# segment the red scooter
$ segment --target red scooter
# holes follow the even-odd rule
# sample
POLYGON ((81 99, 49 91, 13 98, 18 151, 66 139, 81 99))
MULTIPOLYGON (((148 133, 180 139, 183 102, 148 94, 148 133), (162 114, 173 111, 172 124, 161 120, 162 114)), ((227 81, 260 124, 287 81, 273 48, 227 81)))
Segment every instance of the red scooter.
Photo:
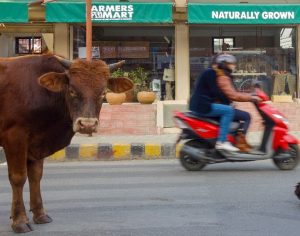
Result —
MULTIPOLYGON (((184 143, 180 151, 180 161, 183 167, 190 171, 197 171, 202 169, 208 164, 227 162, 239 162, 263 160, 268 159, 272 159, 275 165, 281 170, 293 170, 298 164, 300 156, 297 139, 288 133, 288 122, 284 115, 267 103, 268 97, 261 89, 255 88, 255 95, 261 98, 262 101, 254 104, 261 116, 265 127, 261 144, 248 153, 238 152, 231 152, 223 150, 217 150, 214 148, 216 143, 219 131, 219 121, 213 118, 201 117, 196 116, 191 112, 175 112, 174 117, 174 121, 177 127, 183 129, 177 141, 177 145, 181 141, 184 143)), ((233 121, 228 139, 234 146, 236 134, 240 131, 240 123, 233 121)))

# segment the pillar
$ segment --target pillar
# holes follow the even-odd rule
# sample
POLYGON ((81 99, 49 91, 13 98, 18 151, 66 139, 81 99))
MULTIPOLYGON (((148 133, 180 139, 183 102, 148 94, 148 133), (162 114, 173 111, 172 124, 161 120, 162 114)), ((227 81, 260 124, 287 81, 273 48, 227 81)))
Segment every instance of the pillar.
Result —
POLYGON ((186 7, 187 1, 188 0, 175 0, 176 4, 176 7, 186 7))
POLYGON ((70 50, 69 43, 69 28, 68 24, 59 23, 54 25, 54 52, 58 55, 65 57, 67 59, 69 59, 69 48, 70 50))
POLYGON ((175 99, 178 100, 188 100, 190 95, 190 76, 189 53, 189 27, 187 24, 183 23, 177 23, 175 26, 175 99))

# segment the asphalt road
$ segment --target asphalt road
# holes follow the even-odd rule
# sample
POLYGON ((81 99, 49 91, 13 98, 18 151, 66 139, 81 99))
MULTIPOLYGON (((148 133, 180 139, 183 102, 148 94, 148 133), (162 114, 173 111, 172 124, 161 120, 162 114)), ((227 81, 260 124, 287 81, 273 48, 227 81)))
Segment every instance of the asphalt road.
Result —
MULTIPOLYGON (((161 236, 181 236, 185 235, 218 236, 283 236, 298 236, 300 229, 300 202, 293 194, 294 186, 300 179, 300 168, 293 171, 280 171, 269 161, 250 163, 213 165, 200 172, 187 172, 179 164, 177 160, 157 160, 151 161, 93 162, 82 162, 46 164, 45 173, 43 181, 43 193, 45 206, 54 221, 47 225, 34 225, 35 231, 25 235, 60 236, 70 235, 81 236, 93 235, 108 236, 141 236, 146 235, 161 236)), ((11 192, 7 176, 7 167, 0 165, 0 236, 12 235, 9 218, 11 192)), ((26 186, 24 197, 28 208, 28 186, 26 186)))

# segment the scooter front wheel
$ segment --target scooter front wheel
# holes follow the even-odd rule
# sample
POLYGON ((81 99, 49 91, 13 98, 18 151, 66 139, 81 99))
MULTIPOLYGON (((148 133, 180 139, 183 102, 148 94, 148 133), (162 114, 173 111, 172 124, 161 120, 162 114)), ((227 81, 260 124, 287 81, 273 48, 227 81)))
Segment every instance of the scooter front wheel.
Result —
POLYGON ((300 157, 300 153, 298 145, 292 144, 291 145, 290 143, 289 148, 286 152, 290 157, 289 157, 286 159, 276 159, 276 155, 273 159, 274 164, 281 170, 292 170, 298 165, 300 157))
POLYGON ((191 159, 188 154, 187 154, 180 152, 180 160, 181 164, 186 170, 191 171, 198 171, 204 168, 206 165, 205 163, 191 159))

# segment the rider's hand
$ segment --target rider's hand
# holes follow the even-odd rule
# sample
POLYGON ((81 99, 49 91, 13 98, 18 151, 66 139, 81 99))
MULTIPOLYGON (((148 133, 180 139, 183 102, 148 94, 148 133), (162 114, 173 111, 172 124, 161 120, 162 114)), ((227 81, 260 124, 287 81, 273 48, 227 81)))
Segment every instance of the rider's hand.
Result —
POLYGON ((262 101, 262 99, 260 97, 256 96, 252 96, 252 100, 253 102, 257 102, 258 103, 262 101))

